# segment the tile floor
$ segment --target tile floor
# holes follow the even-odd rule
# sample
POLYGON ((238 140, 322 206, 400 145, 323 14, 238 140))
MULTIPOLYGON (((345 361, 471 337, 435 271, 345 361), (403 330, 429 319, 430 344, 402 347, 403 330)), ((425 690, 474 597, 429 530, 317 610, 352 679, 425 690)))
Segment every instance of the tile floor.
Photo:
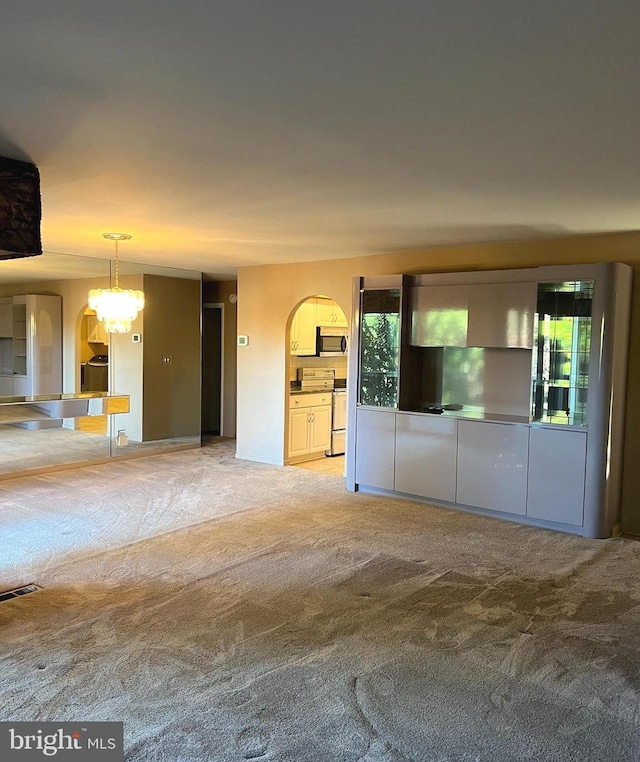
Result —
POLYGON ((327 457, 320 459, 294 464, 294 467, 296 467, 317 472, 335 474, 335 475, 344 476, 345 464, 345 455, 337 455, 339 456, 327 457))

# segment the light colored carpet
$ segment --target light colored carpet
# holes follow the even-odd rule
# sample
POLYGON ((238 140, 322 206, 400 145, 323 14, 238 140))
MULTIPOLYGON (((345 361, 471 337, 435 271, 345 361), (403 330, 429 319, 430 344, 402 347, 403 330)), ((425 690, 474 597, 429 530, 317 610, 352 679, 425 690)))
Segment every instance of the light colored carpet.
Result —
POLYGON ((217 762, 252 759, 288 762, 515 761, 524 760, 637 761, 640 676, 640 544, 625 540, 595 541, 404 501, 347 493, 341 477, 292 468, 279 468, 235 460, 228 443, 197 450, 0 483, 0 588, 33 581, 46 589, 0 605, 1 706, 3 720, 124 720, 126 760, 217 762))
POLYGON ((0 430, 0 477, 4 476, 13 477, 16 473, 101 459, 130 457, 134 455, 147 454, 178 447, 199 446, 201 437, 178 437, 141 443, 130 440, 126 446, 117 447, 113 441, 113 446, 108 436, 78 429, 56 428, 37 430, 31 430, 9 425, 1 425, 0 430))

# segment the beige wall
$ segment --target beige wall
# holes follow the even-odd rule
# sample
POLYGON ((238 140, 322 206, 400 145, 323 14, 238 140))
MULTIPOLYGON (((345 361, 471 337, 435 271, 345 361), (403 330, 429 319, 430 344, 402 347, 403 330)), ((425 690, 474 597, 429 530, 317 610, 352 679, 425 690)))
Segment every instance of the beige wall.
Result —
POLYGON ((223 316, 223 343, 222 376, 223 403, 222 408, 222 436, 234 438, 236 434, 236 405, 237 359, 236 345, 237 329, 237 303, 229 302, 229 296, 237 293, 237 282, 233 281, 203 282, 203 303, 221 304, 223 316))
MULTIPOLYGON (((618 261, 632 265, 636 281, 640 270, 640 233, 634 232, 505 243, 440 247, 399 253, 301 264, 261 266, 241 268, 238 274, 238 333, 249 335, 249 346, 238 348, 238 380, 237 457, 282 465, 284 459, 285 397, 288 381, 288 331, 292 314, 299 303, 312 295, 323 294, 337 301, 349 319, 352 277, 358 275, 514 268, 561 264, 618 261)), ((640 387, 640 293, 635 289, 632 307, 631 344, 623 474, 623 522, 626 531, 640 533, 640 474, 635 464, 640 442, 640 398, 634 391, 640 387)))
MULTIPOLYGON (((129 395, 129 413, 120 414, 115 417, 116 430, 124 430, 131 441, 138 443, 143 442, 143 344, 133 343, 132 336, 137 333, 142 334, 144 343, 144 331, 145 309, 133 321, 131 334, 110 334, 110 392, 129 395)), ((143 275, 122 275, 119 280, 122 288, 144 290, 143 275)))

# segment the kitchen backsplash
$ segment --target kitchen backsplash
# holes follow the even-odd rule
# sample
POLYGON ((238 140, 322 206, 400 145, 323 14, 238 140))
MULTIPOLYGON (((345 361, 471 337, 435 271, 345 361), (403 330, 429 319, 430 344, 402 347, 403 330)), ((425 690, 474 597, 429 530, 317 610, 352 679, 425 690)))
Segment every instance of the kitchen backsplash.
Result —
POLYGON ((334 368, 336 371, 336 378, 347 378, 347 370, 348 360, 347 356, 341 357, 304 357, 290 356, 290 381, 295 381, 297 378, 297 370, 299 367, 320 368, 334 368))

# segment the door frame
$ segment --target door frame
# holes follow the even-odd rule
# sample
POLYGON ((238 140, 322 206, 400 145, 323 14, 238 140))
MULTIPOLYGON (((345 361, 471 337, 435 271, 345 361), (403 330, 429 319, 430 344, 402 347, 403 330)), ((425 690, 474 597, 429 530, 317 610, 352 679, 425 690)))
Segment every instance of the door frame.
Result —
MULTIPOLYGON (((224 386, 225 370, 224 366, 225 348, 224 344, 225 312, 223 303, 203 302, 202 307, 203 314, 202 319, 202 325, 201 340, 204 341, 204 309, 219 309, 221 318, 220 355, 221 353, 220 362, 220 436, 222 436, 224 429, 224 394, 225 390, 224 386)), ((204 352, 202 350, 201 355, 201 364, 202 362, 204 352)), ((202 378, 202 365, 200 370, 202 378)))

